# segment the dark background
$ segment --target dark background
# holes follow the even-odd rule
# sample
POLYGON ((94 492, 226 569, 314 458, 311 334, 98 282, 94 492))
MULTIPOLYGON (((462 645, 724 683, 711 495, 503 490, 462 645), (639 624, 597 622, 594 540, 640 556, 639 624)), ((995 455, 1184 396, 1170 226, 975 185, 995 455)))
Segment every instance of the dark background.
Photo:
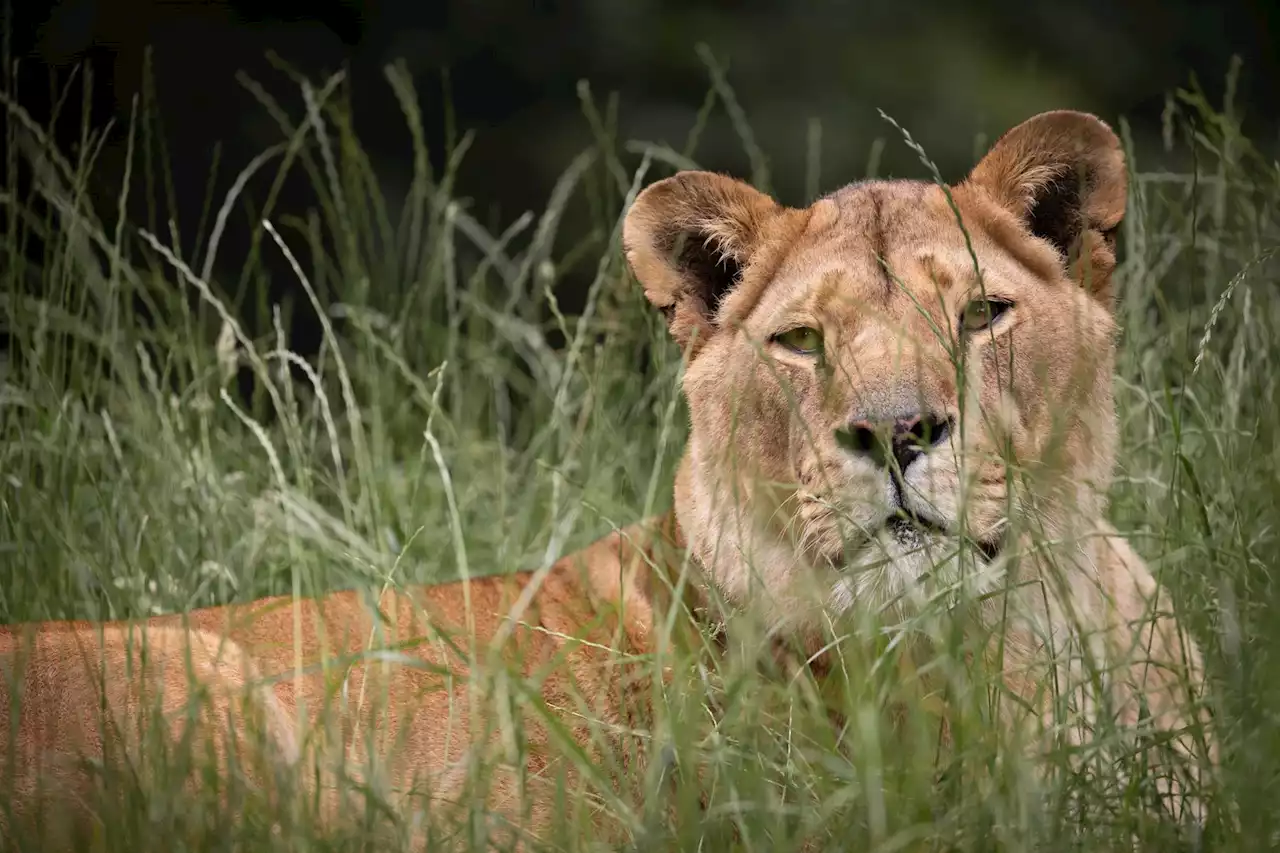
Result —
MULTIPOLYGON (((599 105, 616 91, 621 136, 682 145, 709 88, 709 71, 694 46, 704 42, 728 69, 728 77, 770 165, 770 188, 787 203, 807 202, 805 165, 812 119, 821 125, 821 192, 865 175, 876 138, 886 139, 877 171, 920 177, 921 165, 876 111, 883 108, 922 142, 948 179, 960 178, 983 143, 1037 111, 1063 106, 1094 111, 1113 123, 1126 117, 1143 157, 1160 156, 1161 117, 1168 93, 1197 79, 1218 105, 1233 54, 1244 60, 1235 99, 1247 132, 1263 150, 1276 150, 1279 8, 1266 0, 1082 0, 837 2, 833 0, 587 0, 519 3, 512 0, 373 0, 369 2, 177 0, 7 0, 5 30, 12 56, 19 58, 18 99, 39 121, 48 121, 55 88, 84 60, 91 61, 90 114, 93 126, 117 123, 96 170, 99 213, 109 218, 119 186, 131 100, 143 85, 148 46, 173 171, 176 213, 188 241, 206 195, 215 141, 222 145, 215 198, 254 155, 282 137, 279 129, 234 75, 243 70, 283 101, 297 102, 297 88, 265 58, 270 49, 315 79, 346 68, 357 129, 390 197, 409 180, 412 150, 402 115, 382 70, 402 58, 414 75, 437 169, 447 135, 446 93, 458 129, 476 131, 457 186, 483 221, 502 227, 525 210, 541 211, 555 178, 593 137, 579 100, 578 82, 586 79, 599 105)), ((749 162, 723 106, 715 111, 696 153, 700 164, 746 176, 749 162)), ((81 133, 78 104, 55 130, 62 145, 73 146, 81 133)), ((281 207, 302 209, 311 203, 304 188, 291 185, 281 207)), ((219 258, 243 254, 245 233, 232 233, 219 258)))

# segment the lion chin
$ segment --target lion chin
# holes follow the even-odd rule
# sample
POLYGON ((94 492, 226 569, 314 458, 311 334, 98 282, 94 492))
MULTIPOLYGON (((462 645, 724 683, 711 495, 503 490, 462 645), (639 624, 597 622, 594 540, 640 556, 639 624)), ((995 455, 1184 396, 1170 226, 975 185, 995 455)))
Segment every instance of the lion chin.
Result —
POLYGON ((840 573, 825 607, 833 617, 843 617, 856 607, 867 607, 871 612, 903 616, 923 608, 938 596, 953 602, 960 598, 982 596, 998 588, 1004 577, 1004 561, 1000 560, 1009 519, 999 512, 994 522, 976 530, 960 523, 968 519, 945 510, 960 501, 931 499, 928 493, 913 485, 919 478, 916 471, 931 462, 923 457, 900 476, 895 472, 887 475, 888 484, 879 507, 875 507, 869 523, 864 521, 850 532, 847 525, 837 525, 833 533, 839 544, 819 557, 840 573))
POLYGON ((833 618, 841 619, 859 607, 876 614, 902 617, 921 610, 938 597, 951 603, 963 597, 983 596, 998 588, 1004 579, 1003 534, 1009 523, 1003 514, 984 530, 964 529, 955 517, 948 518, 940 506, 892 475, 883 501, 877 501, 863 513, 832 511, 824 514, 823 521, 801 531, 797 551, 808 555, 808 561, 835 575, 823 609, 833 618))
POLYGON ((834 618, 844 617, 857 607, 867 608, 876 613, 903 616, 921 610, 939 596, 948 601, 985 595, 999 588, 1005 574, 998 544, 974 540, 939 527, 915 515, 902 514, 888 518, 884 525, 853 547, 844 549, 831 560, 839 574, 825 607, 834 618))

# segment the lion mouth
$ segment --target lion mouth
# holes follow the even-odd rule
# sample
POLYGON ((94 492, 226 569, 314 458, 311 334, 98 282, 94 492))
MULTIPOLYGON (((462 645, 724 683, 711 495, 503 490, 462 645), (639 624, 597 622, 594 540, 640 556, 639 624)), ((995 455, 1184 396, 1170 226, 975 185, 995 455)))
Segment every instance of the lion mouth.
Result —
MULTIPOLYGON (((930 534, 944 536, 955 536, 954 532, 914 512, 904 508, 899 510, 885 522, 885 527, 897 543, 908 547, 924 545, 924 536, 930 534)), ((1001 543, 998 539, 984 540, 973 537, 965 537, 981 553, 988 562, 993 562, 1000 553, 1001 543)))

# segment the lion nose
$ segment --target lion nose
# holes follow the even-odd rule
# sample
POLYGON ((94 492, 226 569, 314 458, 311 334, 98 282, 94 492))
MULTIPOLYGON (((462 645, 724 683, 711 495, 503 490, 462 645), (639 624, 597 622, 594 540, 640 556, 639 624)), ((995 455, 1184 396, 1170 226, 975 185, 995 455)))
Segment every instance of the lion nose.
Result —
POLYGON ((837 439, 843 447, 858 455, 866 456, 882 466, 887 465, 889 458, 893 458, 899 470, 905 470, 914 459, 929 449, 945 441, 951 428, 951 419, 927 413, 886 420, 855 419, 846 428, 836 431, 837 439))

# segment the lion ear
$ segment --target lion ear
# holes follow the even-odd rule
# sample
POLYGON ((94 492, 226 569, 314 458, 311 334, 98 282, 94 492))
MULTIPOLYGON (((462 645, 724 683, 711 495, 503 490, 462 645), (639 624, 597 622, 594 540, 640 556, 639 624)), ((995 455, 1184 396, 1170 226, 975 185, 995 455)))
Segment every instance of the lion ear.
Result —
POLYGON ((714 329, 715 317, 721 302, 740 282, 772 223, 786 210, 773 199, 741 181, 710 172, 686 171, 652 184, 639 194, 625 218, 622 238, 626 259, 650 302, 664 312, 671 334, 681 346, 696 350, 714 329))
POLYGON ((1127 185, 1124 157, 1119 139, 1109 126, 1093 115, 1070 110, 1040 113, 1006 132, 972 171, 965 183, 982 188, 997 205, 1012 213, 1030 233, 1055 247, 1074 276, 1098 293, 1109 292, 1109 277, 1116 263, 1114 235, 1125 213, 1127 185))

